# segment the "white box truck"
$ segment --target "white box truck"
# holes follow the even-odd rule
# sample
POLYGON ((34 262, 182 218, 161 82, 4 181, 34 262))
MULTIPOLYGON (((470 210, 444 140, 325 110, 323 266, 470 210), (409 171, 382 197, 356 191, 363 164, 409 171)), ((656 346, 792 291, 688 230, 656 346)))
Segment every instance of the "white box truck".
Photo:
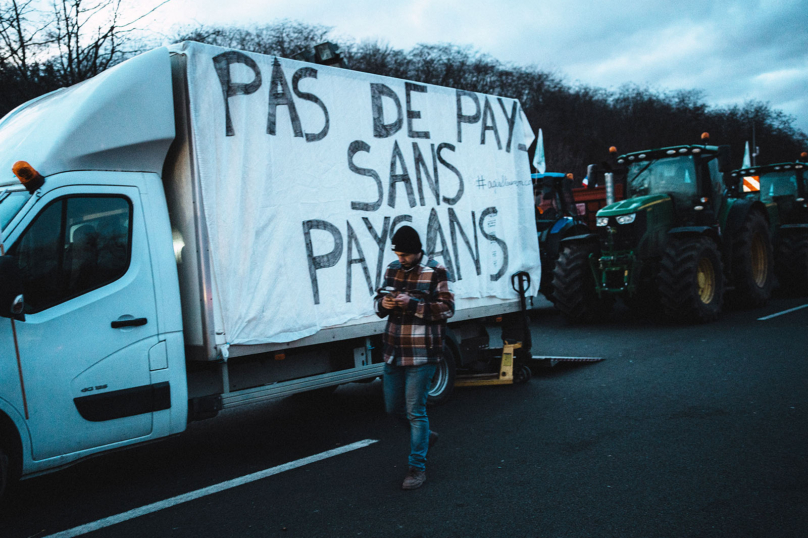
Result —
POLYGON ((189 42, 139 55, 87 81, 27 102, 0 121, 0 487, 68 465, 85 457, 182 432, 190 420, 214 416, 220 409, 375 378, 382 372, 378 346, 386 322, 374 314, 372 299, 392 255, 389 241, 396 227, 406 222, 421 232, 426 254, 448 267, 457 303, 445 359, 433 382, 431 400, 441 401, 451 389, 454 369, 468 362, 462 351, 485 343, 487 319, 520 310, 518 296, 511 287, 511 274, 526 270, 533 278, 529 295, 536 295, 540 270, 527 150, 533 136, 518 101, 189 42))

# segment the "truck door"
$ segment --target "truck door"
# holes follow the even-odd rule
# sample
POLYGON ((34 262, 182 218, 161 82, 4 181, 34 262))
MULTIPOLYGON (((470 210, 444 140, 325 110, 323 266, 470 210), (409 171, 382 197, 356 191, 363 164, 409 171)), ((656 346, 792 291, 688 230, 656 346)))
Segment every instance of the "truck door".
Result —
POLYGON ((137 187, 74 186, 56 189, 45 195, 20 225, 22 231, 14 241, 8 253, 16 258, 24 278, 25 321, 15 323, 34 460, 41 460, 151 435, 153 411, 170 408, 169 383, 150 384, 149 349, 157 344, 156 300, 144 218, 137 187))

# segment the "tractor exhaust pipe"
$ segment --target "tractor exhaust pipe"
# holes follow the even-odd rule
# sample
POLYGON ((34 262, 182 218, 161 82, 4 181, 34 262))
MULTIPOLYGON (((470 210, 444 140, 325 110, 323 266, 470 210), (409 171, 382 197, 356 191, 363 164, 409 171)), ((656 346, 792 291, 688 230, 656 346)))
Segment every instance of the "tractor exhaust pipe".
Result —
POLYGON ((614 177, 612 172, 608 172, 604 174, 605 181, 606 199, 607 206, 615 202, 614 188, 614 177))

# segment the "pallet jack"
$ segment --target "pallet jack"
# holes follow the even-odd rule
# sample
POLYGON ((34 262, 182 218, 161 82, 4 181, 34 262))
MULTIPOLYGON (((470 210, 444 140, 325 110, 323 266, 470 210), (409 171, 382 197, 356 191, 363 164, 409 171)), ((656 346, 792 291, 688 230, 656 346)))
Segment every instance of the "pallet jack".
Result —
POLYGON ((553 366, 559 362, 596 362, 604 359, 600 357, 577 357, 535 356, 531 354, 532 342, 527 311, 526 293, 531 284, 530 274, 522 271, 511 276, 512 288, 519 294, 521 315, 518 323, 503 328, 502 340, 504 344, 502 349, 492 349, 481 345, 470 351, 477 353, 478 358, 468 372, 457 372, 454 387, 504 385, 526 383, 532 376, 532 367, 541 366, 553 366))
POLYGON ((531 283, 530 275, 526 272, 518 272, 511 276, 511 283, 514 290, 519 294, 521 315, 519 323, 511 323, 503 329, 503 341, 504 345, 502 349, 491 349, 486 346, 480 346, 474 350, 479 358, 472 366, 470 373, 457 373, 454 387, 518 384, 527 382, 533 376, 529 365, 530 353, 532 342, 527 314, 526 293, 531 283))

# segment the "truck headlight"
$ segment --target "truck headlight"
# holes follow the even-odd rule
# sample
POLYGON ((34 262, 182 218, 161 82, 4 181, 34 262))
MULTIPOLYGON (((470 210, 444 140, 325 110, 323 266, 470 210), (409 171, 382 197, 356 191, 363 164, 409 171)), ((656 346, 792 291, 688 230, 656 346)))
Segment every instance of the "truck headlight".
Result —
POLYGON ((608 225, 608 217, 597 217, 596 221, 596 225, 599 227, 603 227, 608 225))
POLYGON ((617 223, 620 224, 628 224, 633 223, 636 217, 636 213, 631 213, 633 214, 624 215, 616 217, 617 223))

